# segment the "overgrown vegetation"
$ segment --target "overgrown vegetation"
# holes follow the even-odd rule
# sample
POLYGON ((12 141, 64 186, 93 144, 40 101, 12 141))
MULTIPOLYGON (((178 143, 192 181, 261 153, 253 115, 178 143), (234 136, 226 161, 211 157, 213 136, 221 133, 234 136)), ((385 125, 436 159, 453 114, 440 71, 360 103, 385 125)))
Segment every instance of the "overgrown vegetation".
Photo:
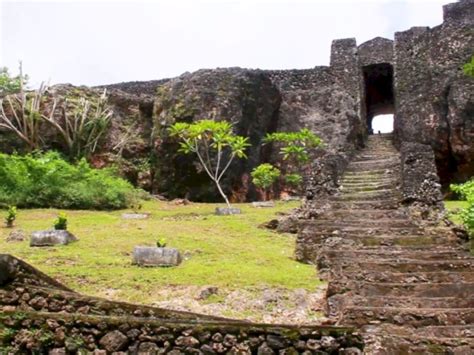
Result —
POLYGON ((180 147, 179 152, 186 154, 196 154, 203 169, 214 183, 229 208, 231 207, 230 203, 220 184, 221 180, 235 158, 246 158, 245 150, 249 146, 248 139, 241 136, 235 135, 232 131, 232 125, 225 121, 202 120, 192 123, 177 122, 169 128, 169 132, 172 137, 177 137, 180 141, 180 147))
POLYGON ((40 129, 43 123, 48 125, 62 138, 65 150, 72 160, 88 157, 95 152, 108 129, 112 115, 112 111, 108 104, 108 99, 105 89, 101 96, 96 99, 85 98, 63 99, 49 96, 47 86, 42 83, 38 89, 29 92, 24 89, 27 77, 23 75, 21 65, 19 77, 12 78, 6 69, 0 70, 0 127, 13 133, 26 144, 30 152, 44 148, 40 133, 40 129))
POLYGON ((32 154, 24 156, 0 154, 0 205, 14 205, 20 207, 52 207, 70 209, 116 209, 128 207, 138 198, 138 191, 128 182, 116 176, 112 169, 94 169, 83 159, 76 164, 69 163, 62 158, 59 153, 53 152, 32 154))
POLYGON ((474 232, 474 179, 473 179, 463 184, 454 184, 450 186, 452 190, 458 194, 461 199, 467 201, 467 207, 462 210, 460 214, 460 217, 464 225, 469 229, 471 233, 474 232))
POLYGON ((108 98, 105 89, 103 93, 97 100, 91 100, 83 98, 76 100, 65 100, 60 109, 60 115, 55 115, 56 111, 57 101, 53 103, 52 115, 41 117, 49 124, 59 133, 63 140, 69 155, 73 159, 77 159, 89 156, 96 151, 100 141, 107 131, 112 115, 112 111, 108 106, 108 98))
POLYGON ((269 134, 264 138, 265 143, 275 143, 279 148, 279 152, 283 159, 283 163, 279 167, 282 172, 285 182, 296 190, 300 190, 303 179, 304 172, 311 158, 311 154, 315 148, 322 146, 322 140, 308 129, 304 128, 296 132, 277 132, 269 134))

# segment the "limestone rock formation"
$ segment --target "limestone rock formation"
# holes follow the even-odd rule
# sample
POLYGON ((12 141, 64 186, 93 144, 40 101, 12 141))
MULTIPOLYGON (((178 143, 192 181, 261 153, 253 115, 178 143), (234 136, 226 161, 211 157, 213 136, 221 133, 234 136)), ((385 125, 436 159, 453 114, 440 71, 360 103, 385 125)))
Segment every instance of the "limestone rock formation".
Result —
POLYGON ((187 73, 166 83, 158 88, 154 108, 154 130, 153 134, 154 150, 153 154, 154 182, 154 191, 164 191, 172 196, 185 194, 194 200, 212 199, 219 194, 209 182, 205 172, 196 172, 196 157, 178 155, 176 140, 168 138, 167 130, 173 123, 181 121, 190 122, 202 119, 226 120, 232 123, 236 134, 248 137, 251 147, 247 150, 248 160, 234 161, 223 183, 225 189, 232 192, 234 201, 244 201, 249 193, 249 173, 261 160, 263 155, 262 140, 266 133, 274 130, 277 123, 277 116, 281 98, 278 90, 265 73, 258 71, 235 68, 228 69, 202 70, 192 73, 187 73))
MULTIPOLYGON (((354 38, 335 40, 332 45, 330 65, 298 70, 253 70, 237 68, 201 70, 170 79, 115 84, 92 89, 67 85, 52 87, 52 95, 88 97, 99 95, 103 88, 109 89, 109 101, 114 113, 112 127, 101 150, 90 159, 98 167, 116 163, 130 181, 153 192, 163 194, 170 198, 187 197, 196 200, 218 200, 219 196, 204 174, 196 170, 196 160, 191 157, 177 156, 176 143, 167 136, 166 129, 176 121, 193 121, 205 118, 223 119, 233 123, 237 134, 248 136, 252 145, 248 152, 249 159, 235 162, 222 185, 233 201, 243 201, 255 197, 255 192, 249 177, 250 169, 263 162, 278 162, 279 155, 271 145, 262 146, 262 139, 267 132, 296 130, 306 127, 322 137, 325 143, 325 151, 317 153, 318 165, 308 170, 317 171, 305 181, 313 180, 310 195, 334 191, 338 185, 337 181, 351 157, 364 146, 371 131, 373 116, 394 113, 394 138, 398 148, 405 142, 417 142, 433 148, 437 170, 441 183, 446 187, 450 182, 467 180, 474 172, 474 97, 474 79, 465 76, 460 67, 470 60, 474 46, 474 1, 463 0, 445 6, 443 23, 433 28, 419 27, 396 33, 394 40, 377 37, 358 46, 354 38)), ((22 144, 8 132, 0 130, 0 151, 22 151, 22 144)), ((58 138, 43 129, 46 148, 63 149, 58 138)))

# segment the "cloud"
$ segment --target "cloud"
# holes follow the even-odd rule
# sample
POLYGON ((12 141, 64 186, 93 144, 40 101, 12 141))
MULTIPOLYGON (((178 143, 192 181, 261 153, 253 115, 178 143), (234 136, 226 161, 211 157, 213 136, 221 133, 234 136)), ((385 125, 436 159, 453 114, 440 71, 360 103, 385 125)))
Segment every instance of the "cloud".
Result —
POLYGON ((359 44, 376 36, 391 37, 393 31, 403 30, 414 25, 435 25, 441 22, 441 5, 437 2, 401 1, 259 0, 218 1, 214 0, 98 1, 59 1, 5 1, 1 3, 0 64, 16 69, 18 60, 23 60, 25 69, 34 83, 50 79, 52 83, 65 82, 90 85, 135 80, 147 80, 174 76, 201 68, 236 66, 255 68, 306 68, 328 64, 331 41, 338 38, 356 37, 359 44))

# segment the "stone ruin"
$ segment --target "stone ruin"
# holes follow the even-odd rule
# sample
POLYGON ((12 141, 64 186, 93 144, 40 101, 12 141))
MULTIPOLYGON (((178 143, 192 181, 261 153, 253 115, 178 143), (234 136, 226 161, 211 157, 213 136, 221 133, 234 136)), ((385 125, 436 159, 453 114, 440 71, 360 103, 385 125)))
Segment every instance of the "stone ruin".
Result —
MULTIPOLYGON (((250 353, 267 354, 326 353, 359 354, 364 347, 367 353, 440 353, 469 354, 473 352, 473 289, 474 261, 465 250, 460 235, 447 225, 427 225, 412 217, 430 218, 432 212, 443 208, 440 186, 472 177, 474 170, 474 80, 465 76, 460 68, 472 57, 474 45, 474 0, 462 0, 443 7, 445 21, 435 28, 417 27, 396 34, 394 41, 379 37, 358 46, 354 39, 335 40, 332 45, 330 65, 303 70, 252 70, 237 68, 203 70, 160 81, 124 83, 107 86, 115 118, 105 146, 92 160, 98 167, 113 162, 112 146, 122 132, 133 131, 135 139, 124 147, 122 171, 129 179, 151 191, 198 200, 212 200, 217 195, 204 175, 197 173, 190 158, 175 155, 175 142, 168 140, 165 128, 177 121, 191 121, 209 117, 227 119, 234 124, 236 133, 250 137, 249 159, 235 164, 224 185, 236 202, 251 199, 256 195, 249 181, 249 170, 263 161, 277 161, 278 155, 271 146, 262 146, 262 140, 267 132, 295 130, 307 127, 322 137, 326 144, 325 151, 319 151, 307 181, 306 204, 298 222, 297 259, 317 265, 323 278, 328 281, 327 314, 337 326, 306 327, 270 326, 108 301, 77 294, 14 257, 2 255, 0 259, 0 301, 2 324, 0 339, 25 353, 54 348, 57 354, 86 349, 97 354, 116 353, 250 353), (374 115, 394 113, 394 131, 392 136, 370 136, 374 115), (150 161, 150 167, 144 170, 138 168, 141 161, 150 161)), ((63 84, 50 89, 54 95, 80 94, 99 95, 102 88, 77 88, 63 84)), ((22 150, 21 143, 6 132, 0 132, 0 151, 22 150)), ((61 148, 58 138, 45 131, 51 148, 61 148)))
MULTIPOLYGON (((397 148, 405 142, 413 142, 429 146, 433 150, 437 171, 442 185, 447 186, 450 182, 464 181, 474 174, 473 80, 464 75, 461 68, 472 56, 474 47, 473 26, 473 0, 463 0, 444 6, 444 22, 435 28, 419 27, 396 33, 393 40, 378 37, 359 45, 351 38, 332 41, 330 65, 300 70, 253 70, 237 68, 223 68, 186 73, 176 78, 142 82, 133 82, 107 85, 114 114, 114 121, 103 148, 91 159, 98 168, 111 163, 116 159, 114 147, 121 136, 129 132, 133 136, 121 150, 120 168, 123 174, 131 181, 152 192, 163 194, 169 198, 184 197, 197 201, 218 200, 218 194, 208 182, 207 175, 195 171, 193 157, 176 155, 176 143, 168 138, 165 128, 177 121, 191 121, 206 118, 228 119, 234 124, 236 133, 249 137, 252 146, 248 151, 249 159, 235 162, 223 184, 233 201, 253 200, 257 193, 250 182, 249 171, 262 162, 277 162, 279 158, 276 150, 270 145, 262 145, 262 139, 268 132, 297 130, 306 126, 324 139, 326 150, 317 154, 326 167, 314 167, 312 171, 329 172, 341 171, 356 151, 364 146, 371 127, 372 118, 379 114, 394 114, 394 135, 397 148)), ((72 95, 99 95, 103 89, 59 85, 50 89, 51 94, 61 97, 72 95)), ((0 152, 22 151, 22 143, 9 133, 1 130, 0 139, 0 152)), ((43 134, 49 148, 62 150, 61 140, 45 127, 43 134)), ((323 177, 327 186, 334 177, 330 174, 323 177)))

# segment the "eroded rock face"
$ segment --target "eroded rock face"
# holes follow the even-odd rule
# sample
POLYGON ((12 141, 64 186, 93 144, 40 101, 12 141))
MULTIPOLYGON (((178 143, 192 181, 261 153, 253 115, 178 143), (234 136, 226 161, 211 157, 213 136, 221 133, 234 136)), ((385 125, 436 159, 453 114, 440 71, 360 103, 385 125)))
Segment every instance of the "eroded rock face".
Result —
POLYGON ((473 79, 465 76, 461 69, 462 65, 470 60, 474 46, 474 3, 468 0, 444 6, 444 24, 431 29, 427 27, 415 27, 407 31, 395 33, 395 84, 396 106, 396 131, 399 141, 410 141, 428 144, 434 149, 437 167, 442 183, 446 184, 453 180, 464 180, 473 174, 474 168, 473 140, 474 132, 473 120, 474 108, 473 79))
POLYGON ((187 73, 159 87, 154 107, 154 186, 155 191, 164 191, 170 196, 186 196, 193 200, 217 200, 219 195, 204 171, 197 166, 195 157, 178 155, 176 140, 168 138, 167 129, 176 122, 192 122, 202 119, 226 120, 232 123, 236 134, 248 137, 251 146, 247 151, 248 159, 234 161, 222 184, 225 191, 232 194, 234 201, 242 201, 256 193, 249 189, 249 172, 261 161, 261 157, 264 153, 262 149, 262 140, 266 133, 275 129, 278 118, 278 111, 281 99, 279 91, 264 72, 237 68, 228 69, 202 70, 192 73, 187 73))

